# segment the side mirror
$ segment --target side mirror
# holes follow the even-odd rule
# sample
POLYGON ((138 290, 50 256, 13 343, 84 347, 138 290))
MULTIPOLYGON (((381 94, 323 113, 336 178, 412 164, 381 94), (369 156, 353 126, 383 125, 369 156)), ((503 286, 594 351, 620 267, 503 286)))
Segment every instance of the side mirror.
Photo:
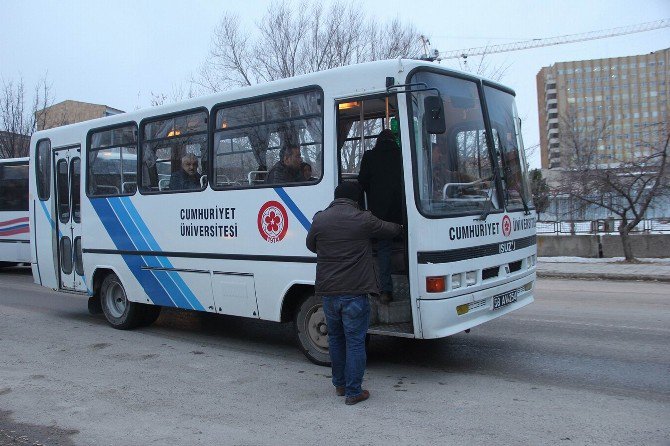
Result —
POLYGON ((428 96, 424 98, 424 108, 425 114, 424 116, 426 131, 431 134, 443 134, 446 130, 446 124, 443 105, 441 98, 438 96, 428 96))

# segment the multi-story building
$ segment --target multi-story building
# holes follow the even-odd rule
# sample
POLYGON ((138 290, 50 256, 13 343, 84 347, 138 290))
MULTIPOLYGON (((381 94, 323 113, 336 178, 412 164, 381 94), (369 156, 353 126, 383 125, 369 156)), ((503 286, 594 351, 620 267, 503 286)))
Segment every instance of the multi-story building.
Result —
POLYGON ((36 112, 37 131, 75 123, 122 113, 123 111, 109 107, 105 105, 94 104, 70 100, 69 99, 36 112))
POLYGON ((670 49, 663 49, 649 54, 612 58, 565 62, 559 62, 541 69, 536 77, 537 85, 542 169, 566 169, 571 143, 578 137, 588 141, 597 157, 598 164, 615 166, 632 158, 646 155, 651 150, 664 142, 663 135, 667 134, 668 116, 668 92, 670 84, 670 49))

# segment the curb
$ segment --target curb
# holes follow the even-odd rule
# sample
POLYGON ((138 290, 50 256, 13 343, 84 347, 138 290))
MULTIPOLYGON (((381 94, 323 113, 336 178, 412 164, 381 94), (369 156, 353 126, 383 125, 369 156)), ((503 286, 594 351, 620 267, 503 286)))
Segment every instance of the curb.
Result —
POLYGON ((537 278, 547 278, 570 279, 593 280, 631 281, 641 281, 670 282, 670 276, 656 275, 620 275, 592 273, 568 273, 552 271, 546 271, 540 272, 536 272, 537 278))

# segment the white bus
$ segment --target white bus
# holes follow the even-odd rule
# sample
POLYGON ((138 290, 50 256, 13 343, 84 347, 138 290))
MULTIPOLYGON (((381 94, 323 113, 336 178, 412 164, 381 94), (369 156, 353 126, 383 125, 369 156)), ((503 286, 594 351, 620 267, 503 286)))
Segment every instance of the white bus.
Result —
POLYGON ((373 147, 376 135, 385 127, 395 132, 403 157, 403 210, 406 235, 395 240, 393 256, 394 301, 385 306, 374 302, 369 333, 414 338, 438 338, 461 332, 532 303, 536 254, 535 220, 513 90, 493 82, 418 60, 391 60, 344 67, 35 133, 31 142, 31 233, 34 281, 46 287, 89 295, 90 309, 99 305, 113 328, 126 329, 153 323, 161 307, 173 307, 275 321, 294 322, 299 346, 315 363, 328 364, 327 330, 320 300, 314 296, 315 257, 304 245, 313 214, 329 205, 337 183, 355 180, 363 152, 373 147), (312 165, 312 177, 281 184, 267 184, 267 173, 278 160, 281 146, 299 144, 303 161, 312 165), (185 154, 192 154, 198 162, 199 187, 182 190, 173 179, 185 154))
POLYGON ((0 267, 13 266, 19 264, 29 264, 31 260, 29 245, 29 218, 28 213, 29 209, 28 184, 29 158, 20 158, 0 159, 0 267))

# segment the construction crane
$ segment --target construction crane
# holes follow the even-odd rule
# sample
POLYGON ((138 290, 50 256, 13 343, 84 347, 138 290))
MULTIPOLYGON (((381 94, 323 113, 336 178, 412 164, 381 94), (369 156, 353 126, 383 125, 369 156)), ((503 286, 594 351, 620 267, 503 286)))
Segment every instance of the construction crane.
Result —
MULTIPOLYGON (((466 59, 470 56, 485 55, 527 49, 572 43, 606 38, 642 32, 670 27, 670 18, 657 21, 628 26, 590 32, 538 39, 533 39, 506 44, 485 46, 466 49, 449 51, 442 53, 436 50, 433 51, 433 55, 429 59, 438 61, 443 60, 461 58, 466 59)), ((427 41, 424 36, 421 36, 425 48, 427 41)))

